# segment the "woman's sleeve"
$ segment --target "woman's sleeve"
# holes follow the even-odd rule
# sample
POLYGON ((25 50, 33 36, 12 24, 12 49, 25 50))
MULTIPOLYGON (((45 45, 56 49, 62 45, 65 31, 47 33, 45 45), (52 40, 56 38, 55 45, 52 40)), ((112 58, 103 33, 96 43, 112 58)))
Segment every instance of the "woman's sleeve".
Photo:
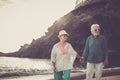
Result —
POLYGON ((74 49, 70 43, 70 49, 71 55, 75 55, 76 57, 77 53, 74 49))
POLYGON ((77 52, 73 49, 72 45, 70 45, 70 57, 71 67, 73 67, 73 64, 77 56, 77 52))
POLYGON ((54 45, 51 52, 51 61, 54 62, 55 62, 56 58, 56 49, 55 51, 56 47, 54 45))
POLYGON ((71 62, 73 63, 76 57, 77 57, 77 53, 74 49, 70 43, 70 50, 71 62))

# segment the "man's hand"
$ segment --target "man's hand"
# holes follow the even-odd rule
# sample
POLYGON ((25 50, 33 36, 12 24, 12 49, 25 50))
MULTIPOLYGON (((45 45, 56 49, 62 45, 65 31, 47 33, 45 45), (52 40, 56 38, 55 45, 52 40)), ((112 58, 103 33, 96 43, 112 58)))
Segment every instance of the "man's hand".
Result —
POLYGON ((106 56, 104 62, 104 66, 105 66, 109 64, 108 57, 109 56, 106 56))
POLYGON ((85 58, 82 56, 80 60, 81 63, 85 63, 85 58))

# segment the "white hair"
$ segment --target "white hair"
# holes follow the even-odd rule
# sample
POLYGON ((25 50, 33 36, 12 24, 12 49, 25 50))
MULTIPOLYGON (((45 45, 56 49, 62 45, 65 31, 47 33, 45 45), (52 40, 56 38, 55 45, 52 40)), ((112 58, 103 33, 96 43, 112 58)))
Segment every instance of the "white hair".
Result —
POLYGON ((95 27, 100 28, 100 25, 98 24, 92 24, 91 27, 91 31, 95 29, 93 28, 97 28, 95 27))

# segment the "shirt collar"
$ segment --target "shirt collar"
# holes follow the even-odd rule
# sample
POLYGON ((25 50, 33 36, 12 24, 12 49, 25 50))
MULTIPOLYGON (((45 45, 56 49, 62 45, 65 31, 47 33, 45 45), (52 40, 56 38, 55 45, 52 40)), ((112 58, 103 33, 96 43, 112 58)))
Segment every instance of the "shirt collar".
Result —
MULTIPOLYGON (((96 38, 98 38, 100 36, 99 34, 96 38)), ((93 35, 92 34, 92 38, 95 38, 93 35)))

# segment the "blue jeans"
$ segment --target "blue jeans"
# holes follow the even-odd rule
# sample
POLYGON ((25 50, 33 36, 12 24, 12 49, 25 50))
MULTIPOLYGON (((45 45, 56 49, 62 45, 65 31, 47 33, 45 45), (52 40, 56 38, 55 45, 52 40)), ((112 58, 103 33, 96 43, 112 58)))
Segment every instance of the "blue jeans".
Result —
POLYGON ((54 72, 54 80, 62 80, 62 75, 64 79, 65 80, 70 80, 70 76, 71 70, 64 70, 66 71, 54 72))

